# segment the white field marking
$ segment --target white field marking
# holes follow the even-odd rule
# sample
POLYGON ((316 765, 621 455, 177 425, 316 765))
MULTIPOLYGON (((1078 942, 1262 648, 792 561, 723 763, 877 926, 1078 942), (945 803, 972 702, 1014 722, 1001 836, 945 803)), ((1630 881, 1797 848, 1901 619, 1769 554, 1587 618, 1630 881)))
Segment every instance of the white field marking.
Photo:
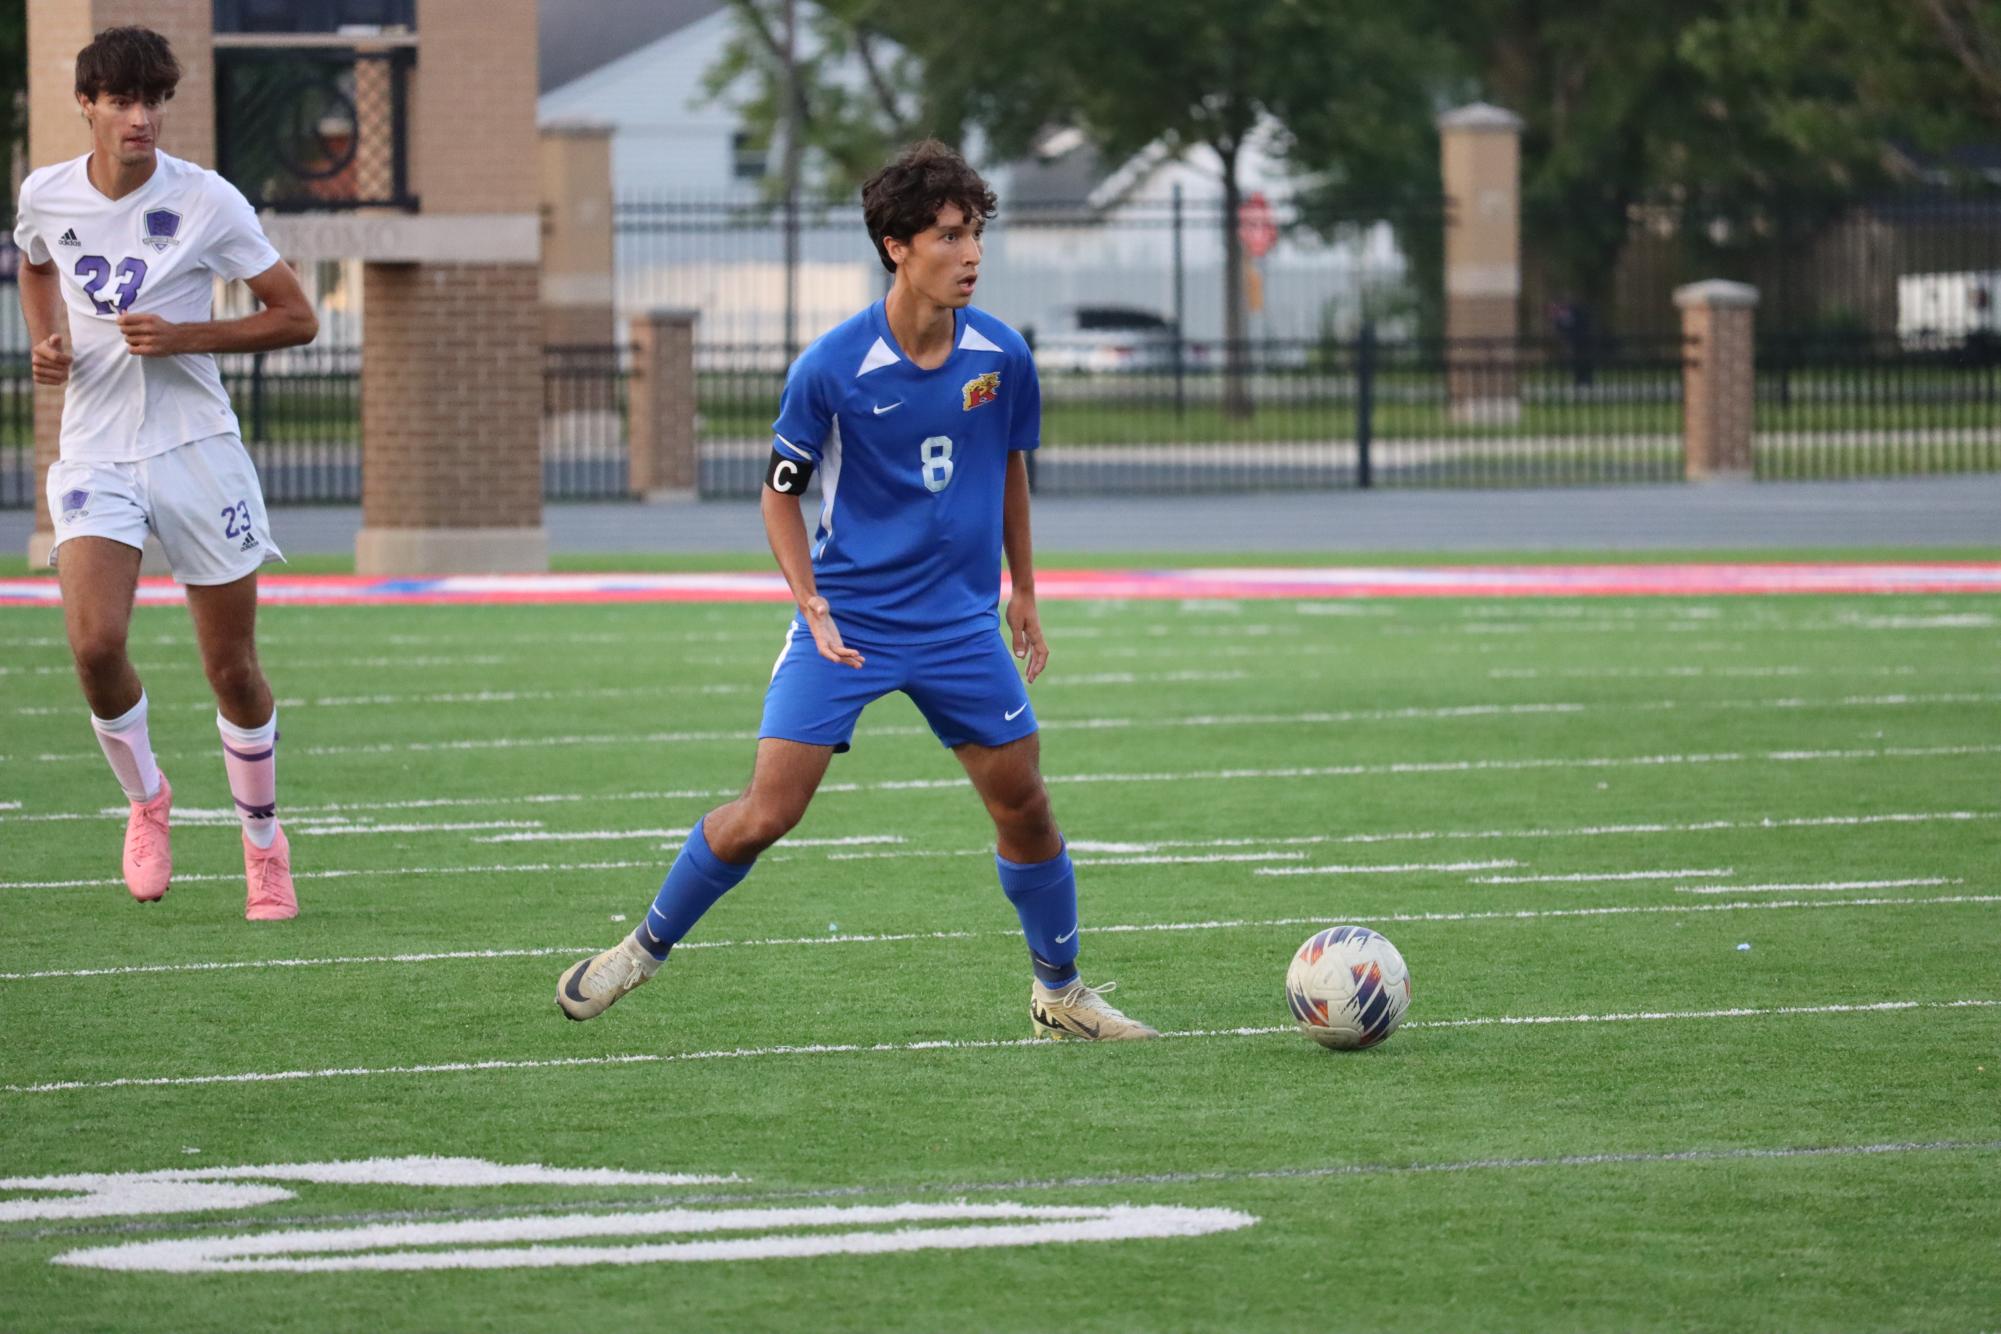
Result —
POLYGON ((1469 878, 1469 883, 1491 885, 1562 883, 1601 883, 1669 879, 1713 878, 1735 875, 1734 867, 1613 872, 1597 872, 1528 876, 1485 876, 1469 878))
MULTIPOLYGON (((311 816, 298 817, 287 811, 284 815, 283 826, 287 836, 393 834, 428 832, 460 832, 490 830, 535 830, 543 827, 542 821, 502 820, 430 823, 423 822, 383 823, 311 816)), ((218 808, 176 808, 172 811, 175 825, 193 827, 233 827, 241 823, 237 811, 218 808)), ((108 818, 124 819, 128 811, 108 809, 100 813, 108 818)))
MULTIPOLYGON (((504 1059, 382 1067, 352 1067, 198 1075, 141 1077, 0 1086, 0 1093, 35 1094, 143 1087, 181 1087, 347 1078, 575 1068, 777 1057, 1054 1047, 1047 1039, 1032 1037, 1004 1039, 939 1039, 905 1043, 792 1044, 673 1053, 644 1052, 601 1056, 515 1060, 504 1059)), ((1899 1001, 1775 1007, 1738 1007, 1704 1010, 1534 1016, 1480 1016, 1457 1019, 1404 1022, 1402 1029, 1536 1026, 1896 1013, 1930 1009, 1980 1009, 2001 1007, 2001 998, 1942 1001, 1899 1001)), ((1296 1033, 1297 1025, 1168 1031, 1161 1038, 1175 1040, 1260 1037, 1296 1033)))
POLYGON ((1184 854, 1161 854, 1073 858, 1073 864, 1082 867, 1139 866, 1154 865, 1242 863, 1293 860, 1304 859, 1305 853, 1297 851, 1260 851, 1240 853, 1184 854))
MULTIPOLYGON (((1068 844, 1072 851, 1145 853, 1166 849, 1247 846, 1274 847, 1306 845, 1531 839, 1566 837, 1606 837, 1638 834, 1746 831, 1768 832, 1780 828, 1865 826, 1883 824, 1977 821, 2001 818, 2001 812, 1949 812, 1807 817, 1745 821, 1718 821, 1521 829, 1413 831, 1274 837, 1110 842, 1075 840, 1068 844)), ((901 858, 943 858, 991 855, 991 848, 945 850, 926 849, 829 854, 829 861, 901 858)))
MULTIPOLYGON (((682 685, 662 684, 633 687, 604 687, 557 690, 481 690, 420 693, 390 693, 281 697, 277 702, 280 708, 369 708, 417 705, 508 705, 533 702, 612 700, 681 695, 713 696, 750 694, 763 688, 747 683, 682 685)), ((1250 674, 1244 671, 1189 671, 1159 672, 1105 672, 1074 676, 1052 676, 1039 682, 1039 688, 1176 683, 1217 683, 1246 680, 1250 674)), ((13 710, 20 716, 55 716, 74 712, 76 706, 29 706, 13 710)), ((191 711, 214 711, 211 703, 195 702, 182 706, 191 711)))
MULTIPOLYGON (((1983 904, 2001 902, 2001 894, 1900 898, 1841 899, 1621 906, 1548 910, 1529 909, 1361 915, 1360 920, 1370 924, 1391 923, 1451 924, 1473 922, 1743 911, 1983 904)), ((154 974, 335 966, 401 965, 444 961, 557 956, 579 957, 594 952, 591 946, 566 946, 403 953, 388 955, 150 964, 0 973, 0 982, 154 974)), ((803 936, 681 941, 675 950, 782 948, 967 940, 997 937, 1019 939, 1019 932, 954 930, 881 933, 832 933, 803 936)), ((1124 934, 1330 926, 1356 918, 1325 915, 1255 919, 1214 919, 1202 921, 1110 924, 1090 927, 1094 933, 1124 934)))
MULTIPOLYGON (((575 831, 548 831, 504 834, 471 839, 476 844, 634 840, 671 840, 687 838, 690 827, 658 829, 575 831)), ((907 839, 902 835, 880 834, 822 838, 785 839, 782 846, 789 848, 841 847, 907 843, 907 839)))
POLYGON ((458 951, 414 952, 389 955, 199 962, 170 964, 124 965, 68 970, 0 973, 0 982, 47 979, 72 979, 85 977, 297 968, 304 967, 415 964, 454 960, 484 960, 564 956, 579 957, 595 953, 598 947, 576 946, 458 951))
MULTIPOLYGON (((1176 728, 1324 726, 1374 722, 1447 721, 1478 717, 1519 717, 1578 714, 1606 710, 1622 712, 1725 710, 1789 710, 2001 703, 2001 693, 1966 692, 1917 695, 1852 696, 1829 700, 1793 698, 1753 700, 1659 701, 1605 704, 1563 702, 1450 706, 1360 710, 1122 718, 1040 719, 1044 731, 1154 730, 1176 728)), ((754 741, 757 730, 739 728, 529 737, 481 737, 444 740, 321 745, 293 749, 287 753, 319 757, 356 754, 432 753, 754 741)), ((892 725, 867 728, 865 737, 930 736, 927 726, 892 725)), ((83 751, 25 756, 41 763, 98 762, 101 753, 83 751)), ((198 752, 180 751, 171 757, 188 758, 198 752)))
POLYGON ((1922 878, 1739 885, 1675 886, 1675 893, 1714 895, 1732 893, 1794 892, 1826 892, 1865 889, 1881 889, 1927 887, 1963 884, 1965 880, 1939 877, 1922 878))
POLYGON ((1445 862, 1441 863, 1410 863, 1390 865, 1333 865, 1260 869, 1253 873, 1260 876, 1337 875, 1356 875, 1422 872, 1453 872, 1514 867, 1522 864, 1514 859, 1489 860, 1445 862))
POLYGON ((1858 676, 1876 678, 1907 677, 1922 675, 1921 669, 1914 666, 1897 666, 1853 668, 1794 665, 1736 666, 1681 665, 1657 668, 1493 668, 1485 674, 1491 680, 1533 680, 1549 678, 1573 680, 1668 679, 1697 679, 1710 678, 1755 679, 1797 678, 1812 676, 1858 676))
MULTIPOLYGON (((294 880, 331 880, 356 878, 443 875, 485 875, 570 873, 645 868, 658 869, 661 863, 654 859, 520 865, 330 869, 294 871, 294 880)), ((0 881, 0 890, 34 890, 107 887, 124 885, 122 878, 33 881, 0 881)), ((241 873, 179 873, 172 878, 175 885, 205 882, 242 882, 241 873)))
POLYGON ((296 1198, 296 1192, 278 1187, 219 1183, 281 1181, 323 1184, 365 1184, 455 1187, 520 1185, 667 1186, 738 1183, 747 1180, 737 1175, 636 1172, 599 1168, 581 1169, 551 1168, 538 1163, 506 1164, 471 1158, 412 1156, 408 1157, 292 1164, 176 1169, 146 1172, 90 1173, 0 1179, 0 1191, 45 1192, 38 1198, 0 1200, 0 1222, 133 1216, 234 1209, 296 1198))
POLYGON ((879 1206, 689 1209, 603 1214, 537 1215, 443 1223, 383 1223, 332 1229, 286 1229, 257 1234, 139 1242, 66 1251, 52 1258, 54 1264, 129 1272, 200 1273, 304 1273, 534 1268, 755 1260, 973 1249, 1200 1236, 1253 1226, 1259 1218, 1234 1209, 1135 1205, 1089 1206, 910 1202, 879 1206), (727 1230, 751 1234, 719 1239, 599 1246, 549 1244, 585 1238, 702 1234, 727 1230), (831 1232, 758 1231, 754 1229, 853 1228, 831 1232), (862 1230, 891 1223, 889 1230, 862 1230), (457 1246, 461 1249, 398 1249, 457 1246))

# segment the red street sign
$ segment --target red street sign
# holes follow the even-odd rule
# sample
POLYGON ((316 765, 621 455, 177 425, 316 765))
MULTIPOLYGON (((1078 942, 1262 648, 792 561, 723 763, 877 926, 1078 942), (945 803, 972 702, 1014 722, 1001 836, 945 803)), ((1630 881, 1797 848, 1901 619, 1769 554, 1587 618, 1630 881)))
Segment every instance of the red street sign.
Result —
POLYGON ((1238 219, 1238 233, 1243 246, 1252 257, 1260 259, 1272 249, 1278 238, 1278 230, 1272 208, 1263 192, 1253 192, 1240 205, 1238 219))

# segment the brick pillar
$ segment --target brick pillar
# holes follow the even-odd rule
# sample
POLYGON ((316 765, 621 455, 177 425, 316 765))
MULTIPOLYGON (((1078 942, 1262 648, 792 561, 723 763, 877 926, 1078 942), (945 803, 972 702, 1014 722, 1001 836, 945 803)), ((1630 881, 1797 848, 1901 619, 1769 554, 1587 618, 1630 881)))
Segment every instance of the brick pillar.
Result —
POLYGON ((1511 112, 1485 104, 1474 104, 1445 114, 1439 120, 1443 186, 1449 208, 1445 236, 1445 329, 1448 340, 1484 340, 1448 347, 1448 394, 1453 421, 1505 425, 1520 420, 1520 402, 1515 360, 1519 332, 1520 262, 1519 213, 1519 143, 1523 122, 1511 112))
POLYGON ((412 192, 423 202, 417 224, 434 215, 458 215, 445 233, 415 227, 430 239, 404 263, 378 257, 363 264, 363 524, 356 540, 356 568, 363 574, 540 570, 548 565, 547 535, 542 519, 541 457, 542 373, 539 267, 532 235, 525 253, 481 250, 515 216, 532 220, 537 204, 535 101, 537 48, 535 0, 424 0, 418 9, 420 54, 411 82, 409 136, 412 192))
POLYGON ((1687 359, 1684 372, 1685 477, 1689 480, 1747 480, 1753 473, 1752 445, 1755 413, 1754 313, 1759 294, 1754 287, 1724 280, 1712 280, 1679 287, 1673 297, 1681 310, 1687 359))
POLYGON ((693 355, 696 311, 659 310, 632 319, 633 365, 628 397, 629 488, 635 495, 648 499, 691 497, 697 492, 699 484, 695 430, 696 392, 693 355))
MULTIPOLYGON (((90 138, 74 94, 75 56, 103 28, 140 22, 169 39, 183 68, 183 78, 164 116, 160 146, 170 154, 212 166, 214 161, 212 0, 34 0, 27 6, 28 122, 28 168, 34 169, 90 152, 90 138)), ((54 537, 42 483, 49 465, 58 458, 63 390, 37 387, 34 396, 36 518, 27 553, 31 570, 45 567, 54 537)), ((167 570, 156 541, 148 539, 145 569, 148 574, 167 570)), ((66 315, 61 315, 57 328, 67 330, 66 315)))
POLYGON ((539 149, 542 252, 542 296, 544 341, 550 345, 609 346, 615 342, 613 204, 609 126, 560 122, 541 127, 539 149))

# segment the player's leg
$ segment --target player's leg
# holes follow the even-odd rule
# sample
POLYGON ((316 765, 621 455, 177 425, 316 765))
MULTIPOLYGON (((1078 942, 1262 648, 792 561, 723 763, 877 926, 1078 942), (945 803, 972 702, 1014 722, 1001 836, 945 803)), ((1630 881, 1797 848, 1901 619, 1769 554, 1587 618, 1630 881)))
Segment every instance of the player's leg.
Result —
MULTIPOLYGON (((109 538, 89 535, 63 538, 55 555, 61 587, 66 630, 94 733, 130 805, 122 859, 125 882, 134 898, 147 903, 163 896, 171 879, 172 863, 169 824, 172 794, 164 774, 158 768, 150 743, 147 697, 127 652, 128 632, 142 556, 142 548, 109 538)), ((138 539, 143 542, 143 518, 138 539)))
POLYGON ((760 740, 751 780, 743 795, 697 819, 640 925, 610 950, 572 965, 559 979, 556 1004, 572 1020, 591 1019, 658 972, 671 950, 715 903, 749 874, 758 855, 782 838, 802 817, 831 760, 834 748, 766 737, 760 740))
POLYGON ((289 845, 277 818, 276 752, 279 735, 274 699, 256 652, 257 575, 253 572, 226 584, 188 586, 186 591, 205 673, 217 703, 216 721, 225 771, 242 830, 246 878, 246 919, 251 920, 285 920, 297 915, 298 907, 289 858, 289 845))
POLYGON ((174 573, 185 586, 205 674, 217 703, 216 721, 225 770, 242 829, 248 920, 284 920, 298 915, 288 841, 276 816, 276 752, 279 729, 272 692, 259 663, 256 642, 259 566, 282 557, 269 536, 261 491, 252 462, 237 437, 227 434, 185 444, 145 463, 156 528, 174 573))
POLYGON ((711 906, 748 874, 756 858, 799 822, 836 751, 846 749, 863 706, 895 685, 895 654, 871 652, 868 665, 859 670, 820 659, 810 636, 792 631, 780 653, 767 694, 753 774, 743 795, 697 820, 640 926, 614 948, 571 966, 558 980, 557 1005, 572 1020, 591 1019, 655 974, 671 950, 711 906))
POLYGON ((998 634, 986 633, 970 641, 934 646, 912 670, 908 691, 939 738, 959 758, 995 825, 997 876, 1020 921, 1035 975, 1031 990, 1031 1013, 1037 1034, 1045 1037, 1140 1038, 1159 1036, 1156 1031, 1121 1014, 1081 981, 1076 968, 1080 932, 1074 869, 1053 816, 1039 765, 1039 732, 1016 665, 998 634))

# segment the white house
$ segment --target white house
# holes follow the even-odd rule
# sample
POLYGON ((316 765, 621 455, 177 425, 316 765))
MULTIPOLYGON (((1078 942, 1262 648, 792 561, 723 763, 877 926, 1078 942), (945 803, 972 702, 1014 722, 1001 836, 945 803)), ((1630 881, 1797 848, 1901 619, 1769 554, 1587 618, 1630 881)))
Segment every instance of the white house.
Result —
MULTIPOLYGON (((543 0, 540 117, 544 123, 575 120, 611 126, 614 190, 622 202, 653 201, 663 205, 644 226, 630 214, 617 239, 617 299, 623 313, 661 304, 701 309, 700 337, 704 343, 774 343, 782 340, 786 279, 780 231, 751 207, 768 198, 777 160, 754 147, 739 109, 750 93, 742 86, 710 98, 704 80, 730 43, 736 21, 723 0, 543 0)), ((1122 164, 1105 164, 1075 131, 1058 131, 1032 160, 990 167, 1003 210, 990 236, 979 301, 1019 326, 1058 330, 1078 305, 1122 305, 1171 316, 1175 308, 1175 235, 1168 221, 1177 188, 1182 198, 1181 284, 1184 329, 1193 338, 1214 339, 1223 333, 1223 257, 1220 164, 1206 148, 1173 155, 1157 146, 1122 164)), ((1300 339, 1353 331, 1370 287, 1401 282, 1404 265, 1384 227, 1332 244, 1286 231, 1256 269, 1251 336, 1300 339)), ((807 339, 880 293, 886 279, 862 230, 858 209, 845 209, 804 222, 796 280, 798 333, 807 339)), ((1238 167, 1244 195, 1260 194, 1283 220, 1294 185, 1267 132, 1246 148, 1238 167)))

